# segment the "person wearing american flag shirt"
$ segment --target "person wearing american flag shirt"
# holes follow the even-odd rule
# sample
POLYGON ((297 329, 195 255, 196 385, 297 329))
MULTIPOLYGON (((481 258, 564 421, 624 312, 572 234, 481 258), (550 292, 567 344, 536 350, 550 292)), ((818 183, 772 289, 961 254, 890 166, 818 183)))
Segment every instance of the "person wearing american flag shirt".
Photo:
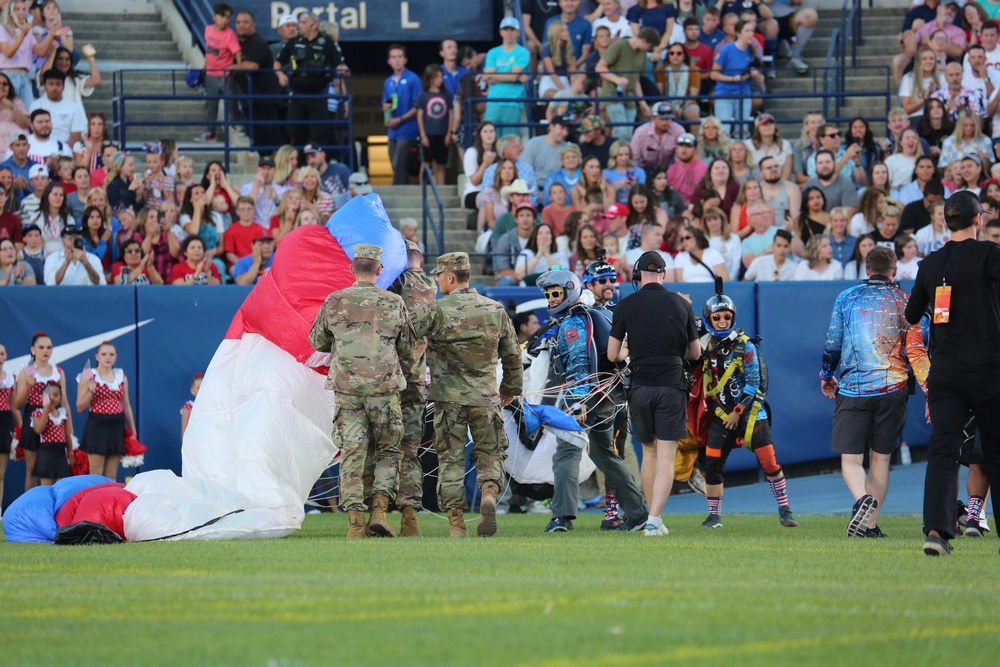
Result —
POLYGON ((962 65, 957 62, 951 62, 945 68, 945 77, 948 87, 939 89, 930 95, 930 99, 936 99, 943 102, 950 118, 955 121, 962 109, 968 109, 981 118, 986 117, 986 103, 981 91, 967 88, 963 86, 963 72, 962 65))
POLYGON ((59 140, 52 137, 52 119, 50 113, 44 109, 35 109, 30 116, 30 129, 28 159, 42 165, 47 165, 50 158, 55 156, 57 160, 59 156, 73 157, 72 149, 70 144, 59 140))
POLYGON ((125 428, 136 434, 134 418, 129 399, 129 386, 123 370, 114 367, 117 357, 116 346, 107 340, 98 345, 96 354, 97 368, 93 370, 88 361, 81 374, 77 376, 78 389, 76 407, 79 413, 90 410, 81 441, 81 448, 88 456, 91 474, 99 474, 113 480, 117 478, 118 465, 125 453, 125 428))

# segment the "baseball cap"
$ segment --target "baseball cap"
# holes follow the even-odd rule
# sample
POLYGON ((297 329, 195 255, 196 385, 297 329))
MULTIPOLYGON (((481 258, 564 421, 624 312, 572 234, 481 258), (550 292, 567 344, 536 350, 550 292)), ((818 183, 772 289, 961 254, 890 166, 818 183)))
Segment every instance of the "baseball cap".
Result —
MULTIPOLYGON (((61 230, 60 235, 62 237, 73 235, 78 235, 82 234, 82 228, 79 226, 66 226, 61 230)), ((22 230, 22 234, 25 232, 22 230)))
POLYGON ((630 212, 628 206, 615 202, 609 207, 604 215, 604 217, 609 219, 621 216, 628 216, 630 212))
POLYGON ((697 142, 696 138, 693 134, 689 133, 683 133, 676 141, 677 145, 696 146, 697 142))
POLYGON ((287 24, 292 23, 298 24, 297 18, 291 14, 284 14, 279 18, 278 22, 277 27, 280 28, 287 24))
POLYGON ((674 111, 671 104, 665 101, 658 102, 660 103, 655 104, 652 110, 653 115, 660 119, 673 119, 674 115, 674 111))
POLYGON ((362 172, 354 172, 349 178, 349 186, 359 195, 366 195, 372 193, 372 188, 369 182, 368 176, 362 172))
POLYGON ((259 159, 258 163, 258 167, 275 167, 275 161, 273 157, 269 156, 264 156, 259 159))
POLYGON ((955 193, 945 201, 944 210, 945 219, 960 222, 971 222, 974 217, 983 211, 981 202, 977 196, 971 191, 960 191, 955 193))
POLYGON ((564 115, 559 115, 553 117, 550 123, 554 125, 559 125, 569 127, 573 125, 573 120, 571 117, 564 115))
POLYGON ((522 202, 516 206, 515 214, 523 209, 529 209, 537 213, 536 207, 530 202, 522 202))
POLYGON ((36 224, 28 224, 23 227, 22 232, 22 236, 27 234, 30 232, 37 232, 41 233, 40 227, 36 224))
POLYGON ((596 115, 588 115, 581 121, 581 131, 585 133, 597 129, 603 128, 606 126, 602 118, 596 115))
POLYGON ((28 134, 21 132, 16 132, 11 135, 10 140, 10 144, 14 143, 18 141, 22 141, 29 142, 28 134))
POLYGON ((49 172, 47 168, 43 165, 35 164, 30 168, 29 173, 29 180, 36 177, 41 176, 49 176, 49 172))
POLYGON ((775 123, 776 121, 773 115, 766 113, 762 113, 757 117, 755 122, 757 126, 767 123, 775 123))
POLYGON ((636 263, 635 267, 637 271, 658 272, 664 272, 666 268, 663 258, 657 251, 648 251, 642 254, 636 263))
POLYGON ((512 29, 520 30, 520 25, 517 19, 513 17, 505 17, 500 23, 499 29, 514 28, 512 29))
POLYGON ((307 155, 310 154, 314 154, 319 152, 323 150, 320 146, 310 143, 311 144, 306 144, 302 152, 307 155))

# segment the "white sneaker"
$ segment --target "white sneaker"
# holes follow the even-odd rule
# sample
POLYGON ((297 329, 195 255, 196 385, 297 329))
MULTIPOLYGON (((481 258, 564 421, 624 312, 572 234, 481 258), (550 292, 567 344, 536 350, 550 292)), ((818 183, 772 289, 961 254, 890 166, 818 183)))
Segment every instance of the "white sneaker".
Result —
POLYGON ((525 512, 526 514, 541 515, 551 515, 552 511, 550 508, 546 507, 537 501, 531 501, 526 505, 525 512))
POLYGON ((647 523, 643 532, 643 535, 648 537, 661 536, 665 536, 669 534, 669 531, 665 524, 661 523, 657 526, 647 523))

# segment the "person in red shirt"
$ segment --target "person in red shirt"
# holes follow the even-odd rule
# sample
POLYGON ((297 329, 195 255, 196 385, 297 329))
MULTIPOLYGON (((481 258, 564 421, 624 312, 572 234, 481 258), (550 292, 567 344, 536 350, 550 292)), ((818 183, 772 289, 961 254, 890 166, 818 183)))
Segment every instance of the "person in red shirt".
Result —
MULTIPOLYGON (((701 72, 702 92, 704 94, 707 82, 711 81, 709 76, 713 63, 713 49, 699 40, 700 25, 697 19, 692 16, 684 20, 685 41, 683 45, 689 59, 689 68, 701 72)), ((708 88, 712 87, 709 82, 708 88)))
POLYGON ((239 258, 252 254, 254 241, 261 237, 261 228, 254 220, 256 208, 254 200, 249 197, 242 196, 237 199, 236 206, 237 221, 233 223, 225 233, 224 242, 224 248, 227 264, 232 265, 236 263, 239 258))
POLYGON ((24 244, 22 236, 22 222, 18 216, 8 211, 5 207, 7 195, 6 189, 0 184, 0 239, 8 238, 14 242, 17 252, 19 252, 24 248, 24 244))
POLYGON ((213 8, 213 24, 206 27, 204 33, 205 45, 205 69, 204 86, 206 98, 205 103, 208 123, 206 132, 194 139, 205 143, 215 139, 219 101, 218 96, 235 94, 235 90, 228 75, 227 69, 236 63, 242 63, 242 53, 237 34, 228 26, 234 10, 227 3, 216 3, 213 8))
POLYGON ((170 285, 221 285, 221 278, 218 270, 212 261, 205 256, 204 242, 198 236, 189 236, 182 244, 182 251, 186 260, 175 264, 171 272, 170 279, 170 285))

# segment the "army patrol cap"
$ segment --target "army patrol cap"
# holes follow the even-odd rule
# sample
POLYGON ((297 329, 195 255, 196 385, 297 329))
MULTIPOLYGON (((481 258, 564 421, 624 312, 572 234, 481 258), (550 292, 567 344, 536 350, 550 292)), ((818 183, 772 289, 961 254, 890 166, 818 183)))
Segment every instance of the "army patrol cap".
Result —
POLYGON ((420 246, 415 242, 411 240, 404 240, 408 251, 415 251, 420 252, 420 246))
POLYGON ((467 271, 471 270, 471 265, 468 254, 464 252, 445 253, 439 257, 435 269, 430 273, 437 274, 445 272, 467 271))
POLYGON ((354 248, 354 259, 369 259, 377 261, 381 261, 382 249, 378 246, 367 244, 357 244, 354 248))

